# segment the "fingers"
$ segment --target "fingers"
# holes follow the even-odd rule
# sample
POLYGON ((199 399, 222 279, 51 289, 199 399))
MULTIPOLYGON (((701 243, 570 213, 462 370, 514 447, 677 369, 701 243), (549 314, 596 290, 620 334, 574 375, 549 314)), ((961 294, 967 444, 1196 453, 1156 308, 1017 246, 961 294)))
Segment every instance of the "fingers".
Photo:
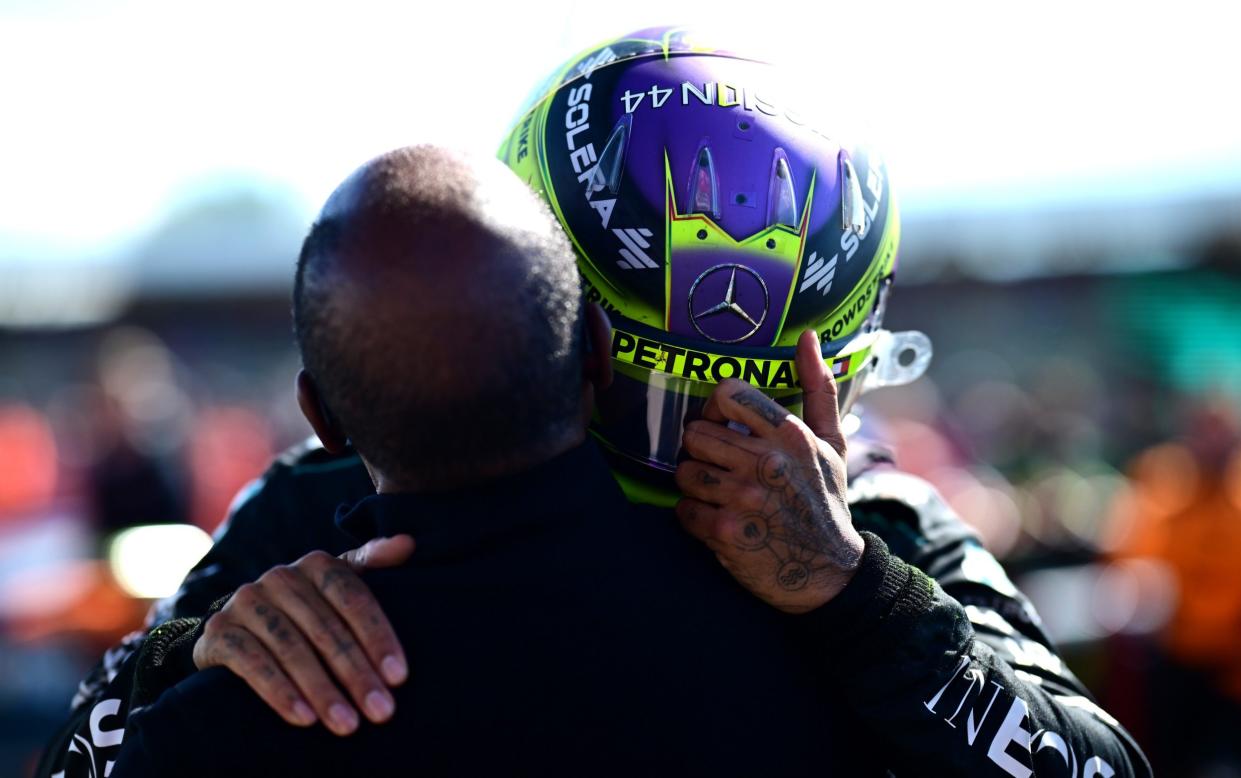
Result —
POLYGON ((815 435, 831 445, 842 457, 845 453, 845 443, 840 421, 838 399, 838 388, 832 374, 823 359, 817 334, 812 330, 806 330, 801 335, 797 344, 795 359, 798 374, 804 394, 803 417, 806 424, 815 435))
POLYGON ((682 526, 711 550, 724 568, 743 586, 770 605, 789 613, 803 613, 831 600, 842 590, 857 567, 861 538, 853 528, 845 497, 844 442, 840 427, 835 385, 823 361, 815 333, 809 330, 799 340, 796 356, 805 391, 806 420, 797 417, 753 386, 733 379, 720 383, 708 400, 701 420, 687 424, 683 440, 690 458, 678 465, 675 481, 685 495, 675 508, 682 526), (728 428, 727 422, 743 423, 752 434, 745 435, 728 428))
POLYGON ((765 448, 761 442, 750 436, 744 435, 717 423, 703 420, 698 420, 687 425, 682 440, 685 449, 693 458, 730 470, 736 470, 752 468, 755 457, 762 454, 765 448))
POLYGON ((347 564, 323 552, 313 552, 295 563, 305 571, 305 577, 296 583, 299 595, 288 612, 311 638, 336 675, 373 720, 386 720, 390 701, 386 688, 376 674, 376 668, 390 685, 402 683, 408 674, 405 655, 390 623, 367 586, 347 564))
POLYGON ((751 385, 736 379, 727 379, 716 387, 703 409, 703 418, 723 424, 732 421, 744 424, 758 437, 770 437, 774 431, 789 419, 792 414, 773 400, 751 385))
POLYGON ((687 460, 679 465, 675 474, 676 483, 681 492, 687 496, 714 505, 723 505, 733 503, 740 499, 739 491, 745 486, 727 471, 708 464, 691 460, 687 460))
POLYGON ((226 667, 244 680, 259 697, 288 723, 295 726, 309 726, 317 720, 315 712, 295 685, 281 669, 273 656, 254 635, 244 628, 232 623, 227 617, 217 615, 208 620, 202 637, 194 648, 195 664, 201 669, 216 666, 226 667))
POLYGON ((768 524, 765 517, 755 512, 735 516, 730 512, 690 498, 683 498, 674 509, 683 528, 713 552, 722 566, 745 585, 751 574, 743 565, 738 564, 734 557, 738 551, 753 551, 761 549, 767 545, 769 538, 768 524))
MULTIPOLYGON (((357 581, 342 589, 358 592, 357 613, 353 607, 342 613, 349 619, 351 628, 361 641, 375 667, 379 669, 388 684, 397 685, 404 682, 408 674, 407 662, 402 648, 386 616, 361 581, 357 581)), ((397 566, 406 562, 415 550, 415 541, 412 536, 403 534, 372 540, 359 548, 343 553, 340 558, 356 570, 397 566)), ((347 590, 341 600, 347 600, 347 590)))
MULTIPOLYGON (((282 675, 304 697, 310 708, 335 734, 345 735, 357 730, 360 709, 371 722, 381 723, 392 717, 395 703, 384 681, 394 685, 404 681, 408 673, 404 653, 391 626, 368 589, 348 562, 318 550, 290 565, 277 567, 264 574, 256 583, 241 587, 222 611, 207 622, 209 627, 218 621, 217 631, 231 624, 252 638, 282 675)), ((413 552, 413 538, 400 536, 368 545, 349 557, 355 565, 399 564, 413 552)), ((231 666, 254 687, 271 675, 259 663, 234 661, 231 666)), ((205 637, 203 653, 220 649, 205 637)))
POLYGON ((415 548, 414 538, 406 533, 390 537, 378 538, 372 540, 360 547, 341 554, 339 558, 355 570, 376 569, 399 566, 409 559, 415 548))
POLYGON ((690 498, 682 498, 675 507, 675 512, 683 528, 691 535, 703 542, 710 544, 714 542, 717 535, 717 526, 727 520, 724 512, 712 505, 690 498))
MULTIPOLYGON (((288 595, 279 597, 281 605, 274 604, 262 582, 241 587, 231 600, 229 618, 241 626, 256 639, 305 696, 329 729, 338 735, 351 734, 358 727, 358 714, 327 674, 313 644, 318 642, 313 638, 308 642, 306 628, 298 620, 294 621, 281 610, 291 611, 288 595)), ((271 582, 272 571, 259 580, 271 582)))

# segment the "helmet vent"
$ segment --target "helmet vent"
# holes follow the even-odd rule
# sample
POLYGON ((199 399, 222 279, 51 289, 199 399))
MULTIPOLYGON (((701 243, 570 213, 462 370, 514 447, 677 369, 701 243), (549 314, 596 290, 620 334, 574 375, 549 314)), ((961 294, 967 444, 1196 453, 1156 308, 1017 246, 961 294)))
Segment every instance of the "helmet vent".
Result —
POLYGON ((794 186, 786 154, 782 148, 777 148, 774 153, 771 171, 769 190, 767 226, 781 224, 797 229, 798 220, 794 186))
POLYGON ((627 141, 631 133, 632 121, 632 114, 625 114, 616 124, 598 160, 595 170, 588 183, 588 194, 596 193, 606 188, 614 197, 618 193, 624 166, 627 141))
POLYGON ((860 185, 856 171, 849 158, 842 153, 841 162, 842 230, 851 231, 864 238, 866 230, 864 207, 860 185))
POLYGON ((703 213, 718 219, 720 213, 717 181, 712 154, 709 147, 703 143, 697 152, 689 186, 689 213, 703 213))

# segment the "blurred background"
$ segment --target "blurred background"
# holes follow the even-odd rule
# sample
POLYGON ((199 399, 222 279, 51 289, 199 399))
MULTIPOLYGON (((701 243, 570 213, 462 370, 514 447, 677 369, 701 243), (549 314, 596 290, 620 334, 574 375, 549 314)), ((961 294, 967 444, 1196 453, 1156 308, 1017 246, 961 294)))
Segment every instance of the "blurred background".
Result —
POLYGON ((983 537, 1034 601, 1070 665, 1134 733, 1165 775, 1241 776, 1241 423, 1241 113, 1235 97, 1237 15, 1225 4, 820 3, 810 7, 714 2, 705 21, 689 7, 642 1, 604 6, 558 1, 435 9, 409 3, 212 2, 0 0, 0 598, 0 775, 23 775, 66 711, 78 680, 108 646, 139 625, 152 597, 168 594, 203 550, 233 496, 281 449, 309 435, 292 398, 295 356, 287 306, 296 253, 316 208, 344 175, 375 153, 420 140, 494 149, 526 95, 549 69, 578 50, 631 29, 670 22, 715 28, 739 50, 770 52, 800 78, 808 94, 865 120, 886 155, 903 209, 904 237, 889 328, 927 331, 937 351, 927 378, 866 397, 858 416, 863 428, 894 443, 902 466, 931 480, 983 537))

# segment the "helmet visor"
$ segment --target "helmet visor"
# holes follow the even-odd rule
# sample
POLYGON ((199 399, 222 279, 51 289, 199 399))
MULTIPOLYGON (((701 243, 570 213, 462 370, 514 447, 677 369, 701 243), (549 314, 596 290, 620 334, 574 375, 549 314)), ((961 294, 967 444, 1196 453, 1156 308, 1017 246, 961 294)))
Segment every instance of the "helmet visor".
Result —
MULTIPOLYGON (((611 450, 634 462, 665 471, 674 471, 680 457, 682 432, 686 424, 701 417, 704 405, 718 383, 730 378, 746 381, 801 417, 803 397, 794 362, 795 348, 731 348, 712 343, 708 352, 705 345, 623 319, 612 335, 613 384, 598 395, 593 430, 611 450)), ((876 365, 876 344, 883 344, 886 332, 881 330, 822 345, 823 359, 837 380, 840 408, 847 410, 862 390, 876 365)))

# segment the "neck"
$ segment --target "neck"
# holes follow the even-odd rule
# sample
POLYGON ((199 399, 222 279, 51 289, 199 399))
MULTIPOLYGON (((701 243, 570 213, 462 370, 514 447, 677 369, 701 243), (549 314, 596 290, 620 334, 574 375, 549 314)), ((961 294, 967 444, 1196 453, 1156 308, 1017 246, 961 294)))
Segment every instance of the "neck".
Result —
POLYGON ((433 473, 411 473, 391 474, 385 473, 366 462, 378 494, 437 492, 452 491, 498 479, 517 475, 537 467, 582 444, 587 436, 584 427, 575 427, 558 436, 550 437, 544 442, 527 447, 520 451, 483 461, 472 461, 459 468, 448 467, 433 473))

